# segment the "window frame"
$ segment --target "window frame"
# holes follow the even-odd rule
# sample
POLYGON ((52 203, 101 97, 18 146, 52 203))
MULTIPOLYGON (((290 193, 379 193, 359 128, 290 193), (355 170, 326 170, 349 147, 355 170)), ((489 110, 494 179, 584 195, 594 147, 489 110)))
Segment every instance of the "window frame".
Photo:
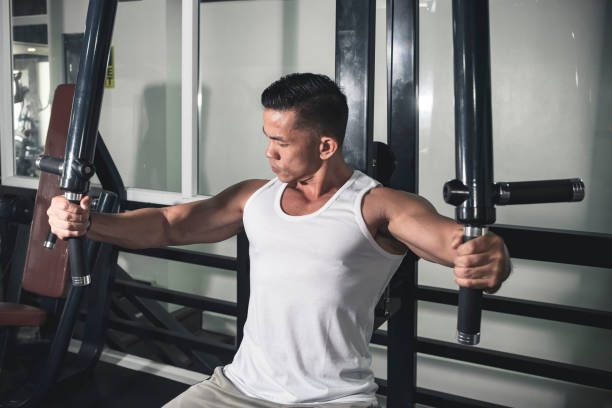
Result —
MULTIPOLYGON (((127 200, 169 205, 202 199, 208 196, 197 195, 198 177, 198 102, 199 38, 199 0, 181 0, 181 153, 181 192, 172 192, 131 187, 127 187, 127 200)), ((13 131, 12 76, 12 35, 11 24, 24 25, 43 22, 48 24, 46 15, 38 16, 14 17, 11 23, 10 1, 1 1, 0 6, 0 62, 0 102, 0 185, 33 189, 38 189, 38 178, 15 176, 15 167, 13 131)), ((51 0, 47 0, 49 9, 51 0)))

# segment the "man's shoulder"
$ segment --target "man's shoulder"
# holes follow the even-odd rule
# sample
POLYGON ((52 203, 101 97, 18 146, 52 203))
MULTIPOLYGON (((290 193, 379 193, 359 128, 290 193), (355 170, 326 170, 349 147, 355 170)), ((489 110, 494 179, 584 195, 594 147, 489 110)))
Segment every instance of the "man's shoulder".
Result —
POLYGON ((241 203, 241 208, 244 208, 244 206, 250 197, 258 190, 267 184, 271 180, 261 179, 250 179, 241 182, 235 185, 237 189, 237 194, 241 203))
POLYGON ((364 198, 364 202, 366 200, 370 201, 374 204, 390 204, 398 202, 406 202, 413 201, 417 202, 423 200, 423 198, 415 194, 404 191, 391 188, 379 185, 373 188, 367 192, 364 198))
POLYGON ((246 192, 251 194, 269 182, 271 180, 263 179, 248 179, 240 183, 242 190, 246 192))
POLYGON ((416 194, 383 186, 379 186, 370 190, 364 197, 362 207, 362 211, 372 211, 387 215, 387 216, 401 210, 410 212, 411 208, 418 209, 425 207, 429 208, 431 205, 427 200, 416 194))

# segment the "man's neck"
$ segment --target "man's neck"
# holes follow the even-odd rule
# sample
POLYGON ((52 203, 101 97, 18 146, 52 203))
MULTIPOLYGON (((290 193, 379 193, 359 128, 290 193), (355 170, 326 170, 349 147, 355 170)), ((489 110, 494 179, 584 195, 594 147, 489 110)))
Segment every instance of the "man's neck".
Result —
POLYGON ((307 200, 314 201, 324 196, 333 194, 350 178, 353 173, 353 169, 345 163, 343 159, 339 158, 335 160, 329 160, 323 163, 316 173, 309 177, 291 184, 291 186, 302 193, 307 200))

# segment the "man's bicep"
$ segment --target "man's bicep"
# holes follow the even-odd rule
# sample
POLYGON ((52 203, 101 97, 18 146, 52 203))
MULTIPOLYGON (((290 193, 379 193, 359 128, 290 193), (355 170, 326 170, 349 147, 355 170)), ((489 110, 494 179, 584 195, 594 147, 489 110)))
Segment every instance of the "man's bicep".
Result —
POLYGON ((168 227, 172 242, 176 245, 222 241, 236 234, 242 227, 242 213, 246 200, 260 187, 264 184, 266 180, 249 180, 237 184, 208 199, 166 208, 168 227))
POLYGON ((454 221, 437 213, 434 207, 424 198, 413 195, 407 195, 403 197, 396 197, 389 210, 389 230, 395 238, 406 245, 416 254, 424 259, 450 266, 454 257, 454 251, 452 247, 452 240, 461 229, 454 221))

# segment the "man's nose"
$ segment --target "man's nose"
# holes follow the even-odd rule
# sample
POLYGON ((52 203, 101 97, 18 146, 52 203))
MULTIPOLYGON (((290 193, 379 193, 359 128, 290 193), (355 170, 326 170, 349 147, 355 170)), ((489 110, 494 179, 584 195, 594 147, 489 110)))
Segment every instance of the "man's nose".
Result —
POLYGON ((273 149, 273 147, 271 143, 269 143, 265 151, 265 156, 269 159, 275 158, 276 155, 273 149))

